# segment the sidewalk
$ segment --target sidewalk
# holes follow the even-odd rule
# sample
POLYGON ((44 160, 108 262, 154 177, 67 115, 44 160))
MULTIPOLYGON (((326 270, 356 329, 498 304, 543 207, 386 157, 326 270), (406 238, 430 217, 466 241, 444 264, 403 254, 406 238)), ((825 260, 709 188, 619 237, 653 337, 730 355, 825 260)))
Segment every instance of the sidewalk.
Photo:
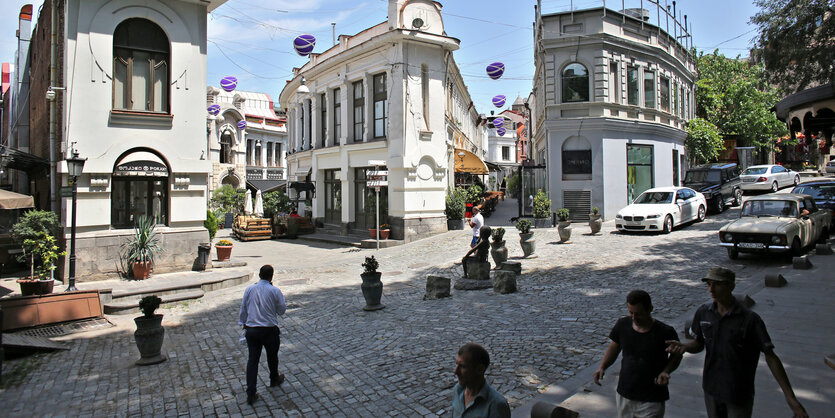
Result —
MULTIPOLYGON (((829 416, 835 401, 835 371, 824 363, 824 357, 835 352, 835 305, 833 299, 835 284, 832 273, 835 269, 835 255, 812 255, 808 256, 814 266, 811 270, 797 270, 789 269, 779 272, 789 282, 784 288, 765 288, 762 280, 743 288, 738 287, 734 293, 747 294, 757 303, 751 308, 763 318, 775 347, 775 352, 783 362, 796 395, 811 416, 829 416)), ((513 411, 513 417, 527 417, 534 403, 541 401, 558 404, 577 412, 583 417, 616 417, 615 394, 620 367, 620 360, 609 368, 601 386, 593 384, 592 376, 599 364, 598 360, 571 379, 560 384, 550 386, 533 400, 513 411)), ((686 354, 678 370, 673 373, 670 385, 670 399, 666 405, 666 417, 706 417, 701 384, 701 376, 704 360, 704 351, 697 354, 686 354)), ((756 375, 754 417, 777 417, 790 416, 791 412, 762 355, 756 375)), ((691 319, 694 311, 681 316, 670 325, 678 330, 680 338, 685 338, 681 332, 685 321, 691 319)))

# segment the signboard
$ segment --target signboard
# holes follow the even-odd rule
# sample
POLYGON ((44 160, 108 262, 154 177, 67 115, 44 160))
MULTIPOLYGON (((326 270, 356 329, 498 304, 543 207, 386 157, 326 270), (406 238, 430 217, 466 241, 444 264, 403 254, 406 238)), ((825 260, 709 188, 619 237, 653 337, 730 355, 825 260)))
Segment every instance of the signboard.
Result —
POLYGON ((70 186, 61 186, 59 190, 60 197, 72 197, 72 187, 70 186))
POLYGON ((119 164, 114 171, 113 175, 120 176, 159 176, 168 177, 168 169, 165 165, 158 162, 146 160, 139 160, 141 161, 136 161, 119 164))
POLYGON ((388 176, 388 170, 368 170, 367 169, 366 174, 369 178, 376 177, 388 176))
POLYGON ((368 180, 367 183, 367 187, 387 187, 388 185, 388 181, 386 180, 368 180))
POLYGON ((563 174, 592 174, 592 163, 591 150, 566 150, 562 152, 562 170, 563 174))
POLYGON ((368 165, 371 166, 386 166, 387 164, 385 160, 368 160, 368 165))

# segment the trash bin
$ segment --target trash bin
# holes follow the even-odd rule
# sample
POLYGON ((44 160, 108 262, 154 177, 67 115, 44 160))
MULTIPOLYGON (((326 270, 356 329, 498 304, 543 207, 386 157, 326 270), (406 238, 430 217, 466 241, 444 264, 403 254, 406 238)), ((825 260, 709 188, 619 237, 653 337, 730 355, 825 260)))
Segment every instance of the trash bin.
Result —
POLYGON ((198 265, 203 267, 200 270, 204 270, 208 264, 211 251, 211 245, 208 243, 200 243, 198 246, 198 265))

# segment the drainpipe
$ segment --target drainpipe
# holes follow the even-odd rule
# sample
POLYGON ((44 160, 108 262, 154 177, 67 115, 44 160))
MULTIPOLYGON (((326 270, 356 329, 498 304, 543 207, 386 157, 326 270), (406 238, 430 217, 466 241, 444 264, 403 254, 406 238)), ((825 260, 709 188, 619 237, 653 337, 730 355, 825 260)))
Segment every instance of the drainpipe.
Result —
MULTIPOLYGON (((49 101, 49 156, 50 172, 49 176, 50 186, 50 207, 53 212, 57 212, 56 187, 57 170, 55 155, 55 140, 56 107, 55 100, 49 101)), ((50 65, 49 69, 50 75, 49 87, 56 85, 57 40, 56 28, 57 26, 57 7, 56 0, 51 0, 51 20, 50 65)))

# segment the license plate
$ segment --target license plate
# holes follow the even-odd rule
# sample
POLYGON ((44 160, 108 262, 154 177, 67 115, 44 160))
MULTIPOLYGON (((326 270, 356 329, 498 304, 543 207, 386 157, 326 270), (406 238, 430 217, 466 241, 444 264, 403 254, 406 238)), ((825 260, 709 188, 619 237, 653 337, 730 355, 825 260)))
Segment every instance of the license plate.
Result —
POLYGON ((751 243, 743 242, 741 243, 737 243, 738 247, 743 248, 758 249, 765 248, 765 244, 759 243, 751 243))
POLYGON ((752 178, 747 178, 742 180, 744 181, 742 182, 753 182, 756 180, 752 178))

